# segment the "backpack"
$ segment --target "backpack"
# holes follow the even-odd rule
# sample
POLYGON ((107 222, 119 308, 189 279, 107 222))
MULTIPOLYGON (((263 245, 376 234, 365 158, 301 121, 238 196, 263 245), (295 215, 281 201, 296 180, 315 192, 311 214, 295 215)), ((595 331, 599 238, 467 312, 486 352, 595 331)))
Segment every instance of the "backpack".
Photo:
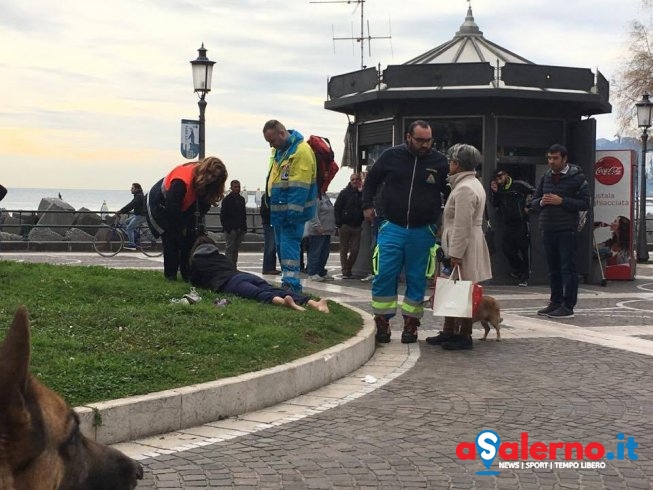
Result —
POLYGON ((316 177, 318 189, 320 193, 325 193, 330 183, 340 168, 334 159, 334 153, 328 138, 312 135, 308 138, 307 142, 312 149, 316 158, 317 168, 316 177))

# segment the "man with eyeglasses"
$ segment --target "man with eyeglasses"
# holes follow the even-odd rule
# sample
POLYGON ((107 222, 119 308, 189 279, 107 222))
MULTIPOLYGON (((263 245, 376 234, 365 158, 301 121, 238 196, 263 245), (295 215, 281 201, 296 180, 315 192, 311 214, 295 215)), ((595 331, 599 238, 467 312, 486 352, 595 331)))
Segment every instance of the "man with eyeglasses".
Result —
POLYGON ((435 241, 438 221, 440 217, 443 197, 450 193, 447 184, 448 164, 445 156, 433 148, 432 129, 426 121, 418 120, 410 124, 403 144, 387 149, 376 161, 367 175, 363 188, 362 204, 365 219, 372 222, 374 218, 373 199, 379 186, 385 183, 383 196, 384 220, 379 226, 377 246, 373 254, 373 268, 375 276, 372 285, 372 304, 376 328, 376 340, 380 343, 391 342, 390 319, 396 315, 398 304, 398 279, 403 269, 405 275, 406 289, 401 309, 404 322, 401 343, 413 343, 417 341, 417 329, 423 314, 423 303, 429 269, 434 267, 435 241))
POLYGON ((350 183, 339 193, 334 205, 335 217, 335 221, 339 236, 340 258, 342 274, 342 279, 353 279, 352 268, 357 258, 359 252, 362 227, 364 219, 362 207, 362 183, 360 174, 354 172, 350 177, 350 183))

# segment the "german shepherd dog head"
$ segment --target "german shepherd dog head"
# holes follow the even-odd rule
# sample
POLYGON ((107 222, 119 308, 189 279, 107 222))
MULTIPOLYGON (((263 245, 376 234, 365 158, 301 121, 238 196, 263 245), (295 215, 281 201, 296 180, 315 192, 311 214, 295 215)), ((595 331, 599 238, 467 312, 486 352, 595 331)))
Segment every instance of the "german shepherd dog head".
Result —
POLYGON ((29 372, 31 347, 28 314, 24 306, 17 310, 8 334, 0 347, 0 489, 7 490, 113 490, 134 489, 144 470, 139 464, 118 451, 95 442, 81 434, 77 415, 61 396, 40 383, 29 372))

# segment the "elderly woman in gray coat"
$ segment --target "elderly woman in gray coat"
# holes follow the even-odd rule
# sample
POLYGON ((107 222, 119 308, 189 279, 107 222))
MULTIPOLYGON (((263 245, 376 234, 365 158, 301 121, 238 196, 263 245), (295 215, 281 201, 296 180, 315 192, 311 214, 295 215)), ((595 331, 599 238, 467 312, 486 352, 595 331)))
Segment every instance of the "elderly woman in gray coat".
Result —
MULTIPOLYGON (((465 144, 456 144, 448 151, 449 171, 448 181, 452 189, 443 211, 443 225, 442 244, 445 254, 450 258, 452 268, 459 265, 463 281, 480 282, 492 278, 490 258, 482 227, 482 223, 486 199, 486 193, 481 183, 476 177, 475 169, 482 161, 482 156, 475 147, 465 144)), ((426 342, 432 345, 439 345, 448 350, 472 349, 472 318, 445 317, 443 329, 437 336, 427 338, 426 342)))

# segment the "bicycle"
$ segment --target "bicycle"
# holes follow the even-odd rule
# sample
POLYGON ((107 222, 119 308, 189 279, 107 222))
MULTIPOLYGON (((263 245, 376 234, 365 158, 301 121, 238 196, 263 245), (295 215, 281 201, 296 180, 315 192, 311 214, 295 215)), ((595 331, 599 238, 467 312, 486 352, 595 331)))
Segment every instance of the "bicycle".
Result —
MULTIPOLYGON (((127 240, 126 227, 122 222, 111 226, 108 225, 103 227, 96 232, 93 243, 94 250, 100 255, 104 257, 112 257, 122 251, 127 240)), ((161 239, 154 236, 146 222, 136 228, 134 236, 137 250, 149 257, 160 257, 163 253, 161 239)))

